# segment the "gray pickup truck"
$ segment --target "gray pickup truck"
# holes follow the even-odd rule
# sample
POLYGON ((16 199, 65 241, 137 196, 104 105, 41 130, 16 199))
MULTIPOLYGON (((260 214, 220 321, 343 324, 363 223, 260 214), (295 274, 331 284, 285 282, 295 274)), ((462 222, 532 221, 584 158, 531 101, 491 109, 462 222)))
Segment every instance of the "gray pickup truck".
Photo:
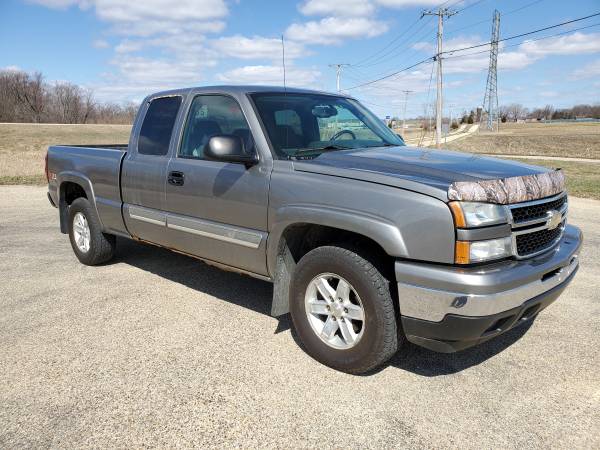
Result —
POLYGON ((47 153, 48 200, 59 210, 61 232, 68 233, 75 256, 85 265, 105 263, 114 255, 117 235, 183 252, 213 265, 273 282, 272 316, 290 313, 296 333, 310 356, 333 368, 352 373, 364 373, 382 364, 394 354, 405 340, 439 352, 453 352, 478 344, 530 320, 559 296, 577 272, 582 236, 579 229, 566 223, 568 204, 562 171, 473 155, 408 146, 365 107, 351 97, 307 90, 266 87, 223 86, 175 90, 147 96, 138 111, 128 145, 90 146, 51 146, 47 153))

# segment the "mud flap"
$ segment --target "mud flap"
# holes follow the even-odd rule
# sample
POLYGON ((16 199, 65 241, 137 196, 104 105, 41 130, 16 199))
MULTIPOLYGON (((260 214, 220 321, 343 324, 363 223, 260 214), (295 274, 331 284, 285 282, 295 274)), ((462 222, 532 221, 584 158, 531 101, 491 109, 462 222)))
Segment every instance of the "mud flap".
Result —
POLYGON ((271 311, 271 316, 276 317, 289 313, 290 291, 290 286, 291 278, 296 266, 296 263, 293 257, 285 239, 282 239, 279 247, 277 256, 276 273, 274 279, 273 297, 271 311))

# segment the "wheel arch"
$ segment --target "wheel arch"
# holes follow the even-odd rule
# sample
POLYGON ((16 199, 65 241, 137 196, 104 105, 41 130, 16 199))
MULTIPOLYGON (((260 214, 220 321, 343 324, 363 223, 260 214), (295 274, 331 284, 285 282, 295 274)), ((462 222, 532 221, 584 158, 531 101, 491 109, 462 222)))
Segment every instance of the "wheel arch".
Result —
POLYGON ((95 210, 99 220, 101 220, 97 210, 93 187, 91 182, 88 177, 81 173, 75 172, 63 172, 57 175, 60 227, 61 232, 65 234, 68 233, 68 209, 70 205, 75 199, 83 197, 87 199, 95 210))
POLYGON ((271 313, 274 317, 289 313, 290 290, 289 285, 296 264, 303 255, 314 248, 325 245, 333 245, 350 244, 355 248, 363 249, 372 256, 379 269, 393 275, 393 260, 397 257, 407 257, 407 252, 402 235, 396 226, 378 217, 363 215, 350 211, 312 207, 286 207, 276 215, 280 220, 269 235, 267 246, 267 264, 274 283, 273 297, 271 313))

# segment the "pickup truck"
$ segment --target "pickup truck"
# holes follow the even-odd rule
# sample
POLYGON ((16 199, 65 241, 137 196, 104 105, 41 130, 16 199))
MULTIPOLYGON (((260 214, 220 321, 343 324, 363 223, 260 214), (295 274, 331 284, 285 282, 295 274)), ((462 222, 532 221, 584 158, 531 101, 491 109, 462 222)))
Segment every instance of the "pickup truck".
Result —
POLYGON ((115 251, 116 237, 129 238, 181 252, 214 265, 274 283, 271 313, 274 317, 290 313, 295 330, 307 353, 324 364, 347 373, 365 373, 383 364, 407 341, 441 353, 458 351, 483 342, 531 320, 561 294, 577 272, 582 236, 579 229, 567 223, 568 200, 562 171, 462 153, 409 146, 357 100, 349 96, 308 90, 250 86, 217 86, 159 92, 145 98, 136 116, 128 145, 86 146, 50 146, 46 158, 49 203, 58 208, 61 233, 68 233, 74 253, 82 264, 93 265, 109 262, 115 251))

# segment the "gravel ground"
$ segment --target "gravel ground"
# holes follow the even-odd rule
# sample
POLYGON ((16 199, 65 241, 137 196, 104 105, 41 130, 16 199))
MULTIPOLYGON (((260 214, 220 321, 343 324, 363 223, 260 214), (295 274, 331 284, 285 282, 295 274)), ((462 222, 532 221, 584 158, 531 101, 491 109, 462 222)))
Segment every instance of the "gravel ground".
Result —
POLYGON ((270 284, 215 269, 190 258, 122 240, 115 262, 94 269, 77 263, 66 236, 58 233, 58 214, 46 201, 44 187, 4 186, 0 190, 0 448, 45 447, 282 447, 545 448, 549 447, 600 448, 600 309, 598 298, 600 287, 600 201, 571 199, 571 222, 583 227, 586 240, 580 273, 564 295, 528 328, 520 328, 478 347, 453 355, 437 354, 408 344, 383 370, 368 376, 353 376, 333 371, 310 359, 297 345, 287 318, 280 320, 269 317, 270 284))

